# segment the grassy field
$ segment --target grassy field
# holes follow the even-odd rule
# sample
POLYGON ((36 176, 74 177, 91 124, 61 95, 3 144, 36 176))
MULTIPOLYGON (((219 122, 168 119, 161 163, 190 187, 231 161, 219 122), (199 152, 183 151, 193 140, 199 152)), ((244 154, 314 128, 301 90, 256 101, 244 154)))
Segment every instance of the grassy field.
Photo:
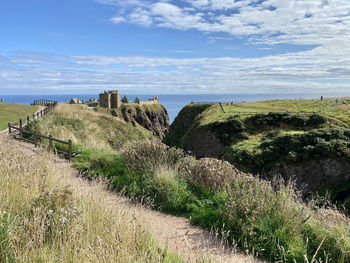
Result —
MULTIPOLYGON (((75 138, 78 145, 76 156, 73 160, 76 167, 80 170, 82 175, 90 179, 100 176, 108 178, 110 188, 121 191, 135 200, 152 204, 154 208, 169 213, 190 218, 193 223, 208 229, 215 229, 229 240, 243 249, 271 262, 311 262, 316 263, 335 262, 344 263, 350 261, 350 247, 349 218, 332 207, 319 207, 314 200, 304 203, 292 184, 286 186, 279 181, 268 182, 247 174, 240 172, 228 163, 209 158, 197 160, 191 157, 184 157, 180 149, 170 148, 158 141, 140 140, 124 144, 115 151, 110 147, 100 148, 90 147, 101 143, 98 129, 90 129, 88 145, 81 134, 81 129, 71 127, 69 133, 75 138)), ((49 122, 45 122, 43 117, 36 126, 51 133, 62 126, 62 119, 67 119, 73 109, 61 109, 50 117, 49 122)), ((196 105, 196 114, 186 116, 194 122, 199 121, 209 111, 216 111, 216 105, 210 106, 196 105)), ((259 145, 264 135, 255 134, 252 144, 259 145)), ((76 107, 74 115, 81 116, 86 109, 76 107)), ((282 121, 290 121, 299 123, 300 118, 282 119, 282 121)), ((83 126, 90 122, 89 118, 80 118, 83 126)), ((286 131, 284 132, 298 135, 304 131, 286 131)), ((246 147, 243 143, 238 147, 246 147)), ((128 137, 125 142, 130 141, 128 137)))
POLYGON ((315 112, 330 117, 335 118, 350 126, 350 97, 344 97, 342 98, 326 98, 321 101, 320 99, 310 99, 306 100, 302 99, 296 100, 275 100, 252 102, 246 102, 230 104, 222 104, 225 112, 224 114, 219 106, 220 105, 212 105, 211 109, 206 112, 206 116, 201 120, 201 124, 206 124, 215 121, 228 119, 230 116, 239 115, 243 117, 259 113, 278 112, 288 112, 296 114, 308 113, 309 114, 315 112))
POLYGON ((0 103, 0 130, 2 130, 6 128, 9 122, 12 122, 19 121, 20 118, 24 119, 28 116, 30 116, 37 111, 38 107, 38 106, 25 105, 19 104, 4 103, 0 103))

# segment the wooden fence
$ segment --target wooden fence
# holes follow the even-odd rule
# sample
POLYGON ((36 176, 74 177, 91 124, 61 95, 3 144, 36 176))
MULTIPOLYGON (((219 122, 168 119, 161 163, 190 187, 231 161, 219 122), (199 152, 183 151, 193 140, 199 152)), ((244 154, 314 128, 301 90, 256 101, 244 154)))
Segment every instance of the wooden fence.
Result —
POLYGON ((48 149, 64 155, 65 155, 70 162, 72 159, 72 140, 64 141, 54 138, 50 135, 51 136, 46 136, 36 133, 38 132, 26 130, 25 127, 27 125, 32 121, 40 117, 49 113, 58 103, 55 101, 39 100, 41 101, 34 101, 34 105, 45 105, 43 104, 35 104, 36 102, 39 103, 48 103, 46 108, 42 110, 37 112, 37 114, 33 114, 33 116, 27 116, 26 120, 19 119, 19 122, 12 123, 8 123, 8 130, 10 135, 14 131, 18 131, 19 138, 15 135, 15 138, 31 143, 38 147, 40 139, 47 139, 49 143, 48 149), (53 142, 64 144, 68 146, 67 152, 58 149, 53 147, 53 142), (26 138, 25 139, 24 134, 31 135, 26 138))
POLYGON ((33 102, 32 105, 40 105, 47 106, 55 104, 57 104, 57 101, 51 100, 34 100, 34 104, 33 102))

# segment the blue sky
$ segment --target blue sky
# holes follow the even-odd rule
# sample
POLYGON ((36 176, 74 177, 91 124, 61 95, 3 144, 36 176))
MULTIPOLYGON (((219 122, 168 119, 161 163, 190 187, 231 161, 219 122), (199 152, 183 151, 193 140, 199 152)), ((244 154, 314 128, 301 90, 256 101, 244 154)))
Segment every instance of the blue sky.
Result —
POLYGON ((157 0, 2 0, 0 6, 0 94, 37 93, 95 93, 105 89, 118 89, 124 93, 159 93, 350 93, 350 1, 344 0, 157 0))

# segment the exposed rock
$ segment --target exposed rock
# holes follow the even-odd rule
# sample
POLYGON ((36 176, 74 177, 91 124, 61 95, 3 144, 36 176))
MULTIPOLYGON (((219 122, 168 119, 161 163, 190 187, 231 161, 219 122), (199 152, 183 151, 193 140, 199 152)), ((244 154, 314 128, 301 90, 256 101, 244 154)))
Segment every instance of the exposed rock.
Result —
POLYGON ((280 175, 286 180, 290 179, 295 180, 299 189, 303 188, 305 193, 313 192, 318 189, 323 183, 328 185, 332 184, 336 185, 344 183, 350 181, 350 163, 344 160, 344 161, 332 159, 323 159, 321 160, 314 160, 303 163, 291 164, 283 164, 271 171, 266 176, 270 177, 280 175))
POLYGON ((122 116, 125 121, 133 123, 133 125, 136 125, 135 121, 136 122, 148 130, 152 131, 154 135, 162 139, 163 139, 168 132, 170 124, 169 123, 169 118, 167 110, 161 105, 161 110, 159 110, 159 105, 156 105, 154 110, 152 110, 152 106, 148 106, 146 110, 141 106, 137 106, 137 108, 131 107, 128 108, 126 107, 122 109, 122 116))
POLYGON ((189 151, 193 153, 196 158, 209 157, 216 157, 225 147, 215 135, 211 130, 206 127, 201 127, 197 129, 195 133, 193 133, 191 137, 186 138, 183 145, 183 149, 186 151, 189 151))

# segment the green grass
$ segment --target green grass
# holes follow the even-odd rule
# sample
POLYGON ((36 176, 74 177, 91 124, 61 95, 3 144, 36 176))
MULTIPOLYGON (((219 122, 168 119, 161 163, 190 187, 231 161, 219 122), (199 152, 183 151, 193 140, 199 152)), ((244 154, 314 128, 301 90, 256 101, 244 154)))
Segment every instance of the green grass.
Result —
POLYGON ((214 159, 203 160, 185 159, 181 158, 175 162, 164 161, 170 158, 159 158, 159 156, 173 155, 162 146, 154 147, 154 143, 139 142, 133 144, 133 148, 125 148, 126 152, 134 154, 134 159, 129 154, 104 151, 93 149, 82 149, 78 156, 74 158, 75 167, 86 177, 105 176, 108 180, 111 188, 121 191, 130 197, 144 203, 149 204, 161 211, 175 215, 190 218, 193 223, 207 229, 216 229, 220 233, 225 233, 225 237, 231 242, 235 240, 239 247, 272 262, 310 262, 315 255, 317 262, 327 262, 326 258, 332 258, 332 262, 349 262, 350 236, 347 225, 350 221, 334 209, 320 209, 311 205, 305 205, 294 192, 291 186, 286 187, 277 182, 271 184, 262 180, 230 170, 226 164, 214 159), (155 163, 160 160, 159 164, 147 167, 138 164, 139 160, 146 163, 155 163), (224 175, 226 184, 221 184, 224 175), (273 189, 278 187, 279 191, 273 189))
MULTIPOLYGON (((318 262, 326 262, 326 258, 332 258, 332 262, 350 262, 350 246, 349 219, 334 209, 319 208, 311 203, 305 204, 295 192, 292 185, 285 186, 279 182, 268 182, 240 172, 227 163, 214 159, 204 159, 184 158, 180 150, 168 148, 159 142, 149 141, 140 141, 125 145, 114 152, 112 147, 92 147, 81 133, 81 126, 87 125, 90 121, 87 117, 96 118, 91 115, 84 115, 88 109, 77 108, 77 112, 71 114, 73 107, 64 114, 64 123, 62 114, 53 114, 50 121, 41 123, 48 133, 55 131, 56 127, 66 127, 70 134, 76 138, 74 164, 84 176, 90 179, 99 176, 106 177, 111 188, 124 193, 131 198, 147 204, 161 211, 190 218, 193 223, 209 230, 214 229, 221 233, 231 242, 235 241, 239 247, 272 262, 305 262, 305 257, 310 263, 314 255, 318 262), (66 121, 74 117, 82 122, 66 121)), ((313 130, 294 129, 307 123, 307 119, 295 119, 277 115, 277 118, 282 118, 284 130, 276 133, 276 127, 270 128, 266 126, 261 133, 252 128, 237 141, 233 140, 240 147, 253 151, 268 139, 272 142, 284 143, 275 139, 285 136, 301 138, 313 130)), ((202 118, 211 117, 218 113, 217 105, 196 105, 194 114, 182 113, 181 118, 188 121, 184 128, 189 132, 201 123, 202 118)), ((236 127, 240 125, 234 117, 226 120, 233 122, 229 125, 216 123, 224 134, 230 126, 234 124, 237 132, 242 132, 236 127)), ((89 128, 91 138, 100 138, 99 130, 89 128)), ((326 132, 320 136, 346 136, 340 133, 330 134, 326 132)), ((244 126, 249 126, 245 118, 236 118, 244 126)), ((266 121, 263 115, 257 120, 269 122, 271 115, 266 121)), ((227 137, 221 135, 222 139, 229 141, 227 137)), ((325 148, 331 145, 322 144, 325 148)))
POLYGON ((19 118, 25 120, 27 116, 31 116, 37 111, 38 107, 39 106, 25 105, 20 104, 4 103, 0 103, 0 130, 1 130, 5 129, 8 125, 8 123, 17 122, 19 122, 19 118))
MULTIPOLYGON (((339 104, 343 100, 350 100, 350 98, 344 98, 338 99, 338 105, 335 98, 329 98, 322 101, 318 99, 310 100, 275 100, 256 102, 249 102, 230 104, 223 104, 225 114, 218 104, 211 105, 207 104, 200 105, 194 104, 187 105, 182 110, 171 126, 168 135, 164 138, 163 142, 170 146, 174 146, 184 148, 192 151, 196 154, 196 144, 194 139, 199 131, 205 129, 209 130, 218 138, 224 149, 217 153, 217 157, 223 157, 238 166, 243 167, 245 171, 256 172, 260 172, 250 166, 248 161, 244 166, 244 160, 248 157, 251 159, 262 151, 263 143, 274 138, 279 140, 282 137, 286 138, 292 134, 303 133, 309 133, 315 129, 328 129, 337 128, 341 129, 348 128, 350 124, 349 112, 350 108, 350 104, 339 104), (244 158, 240 156, 242 151, 245 153, 244 158), (241 158, 243 162, 236 162, 241 158)), ((263 164, 264 168, 272 168, 277 162, 267 164, 263 164)), ((287 152, 284 159, 292 161, 293 157, 288 159, 287 152)), ((329 151, 329 156, 334 151, 329 151)), ((295 158, 298 162, 301 158, 295 158)), ((316 146, 312 144, 309 146, 316 146)))

